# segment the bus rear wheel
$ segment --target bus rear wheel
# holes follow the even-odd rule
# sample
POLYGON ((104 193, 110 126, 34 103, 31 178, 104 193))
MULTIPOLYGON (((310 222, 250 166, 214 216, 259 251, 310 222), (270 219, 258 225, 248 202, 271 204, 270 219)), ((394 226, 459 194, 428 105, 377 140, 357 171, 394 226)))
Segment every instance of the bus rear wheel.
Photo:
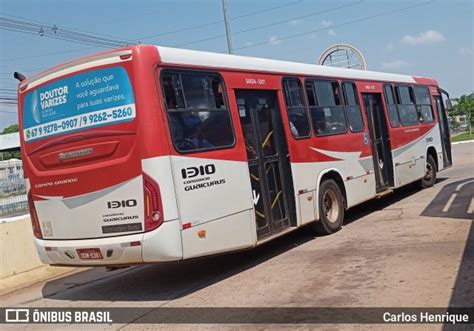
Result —
POLYGON ((334 180, 330 179, 324 181, 321 185, 319 191, 319 197, 318 201, 319 207, 319 221, 313 224, 313 229, 319 234, 328 235, 337 232, 342 227, 344 216, 344 200, 338 185, 334 180))
POLYGON ((432 155, 428 155, 427 157, 426 168, 425 176, 419 181, 419 186, 424 189, 431 187, 435 184, 436 180, 436 176, 437 170, 436 163, 432 155))

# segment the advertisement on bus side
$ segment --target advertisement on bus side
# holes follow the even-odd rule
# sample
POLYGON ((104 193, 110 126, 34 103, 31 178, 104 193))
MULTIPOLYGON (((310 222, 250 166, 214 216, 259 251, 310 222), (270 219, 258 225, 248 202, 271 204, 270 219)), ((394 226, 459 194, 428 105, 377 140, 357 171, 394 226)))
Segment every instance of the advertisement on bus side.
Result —
POLYGON ((133 120, 136 116, 135 103, 132 87, 126 71, 121 67, 112 67, 101 69, 93 70, 58 80, 34 90, 26 95, 23 110, 23 135, 25 142, 28 142, 66 133, 133 120))

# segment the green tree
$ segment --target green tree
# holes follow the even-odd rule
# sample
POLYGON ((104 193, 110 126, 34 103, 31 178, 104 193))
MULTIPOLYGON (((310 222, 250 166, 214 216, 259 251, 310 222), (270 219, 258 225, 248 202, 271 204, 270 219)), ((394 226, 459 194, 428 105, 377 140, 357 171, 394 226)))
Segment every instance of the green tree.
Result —
POLYGON ((21 159, 21 152, 19 151, 12 151, 10 152, 0 152, 0 160, 18 159, 21 159))
MULTIPOLYGON (((0 160, 8 160, 13 158, 17 159, 21 159, 21 152, 19 151, 12 151, 10 152, 0 152, 0 160)), ((3 129, 2 134, 7 134, 17 132, 19 131, 19 127, 18 124, 13 124, 3 129)))
POLYGON ((19 127, 18 124, 13 124, 5 128, 4 129, 2 133, 3 134, 7 134, 17 132, 19 131, 19 127))
POLYGON ((473 136, 472 135, 472 122, 474 119, 474 93, 467 95, 463 95, 459 98, 452 99, 457 103, 453 107, 452 111, 450 113, 451 116, 463 115, 466 116, 468 126, 469 130, 469 137, 473 136))

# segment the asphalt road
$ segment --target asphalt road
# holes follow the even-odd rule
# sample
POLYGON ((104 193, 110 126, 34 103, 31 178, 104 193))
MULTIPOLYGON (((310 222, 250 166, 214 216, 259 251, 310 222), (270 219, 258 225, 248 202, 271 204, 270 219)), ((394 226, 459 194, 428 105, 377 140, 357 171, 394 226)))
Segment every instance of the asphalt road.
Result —
MULTIPOLYGON (((474 143, 453 145, 454 166, 438 174, 438 183, 432 188, 423 191, 409 185, 380 200, 374 200, 352 209, 348 212, 344 228, 333 236, 315 237, 305 228, 250 251, 169 264, 138 266, 106 273, 103 268, 90 269, 38 284, 0 297, 1 306, 58 307, 140 307, 149 308, 137 315, 130 316, 128 321, 141 322, 153 317, 159 307, 449 307, 474 307, 474 202, 474 143)), ((150 324, 126 324, 101 327, 131 329, 156 328, 150 324)), ((367 328, 345 325, 344 328, 367 328)), ((179 325, 190 329, 194 329, 192 325, 179 325)), ((342 326, 323 326, 338 329, 342 326)))

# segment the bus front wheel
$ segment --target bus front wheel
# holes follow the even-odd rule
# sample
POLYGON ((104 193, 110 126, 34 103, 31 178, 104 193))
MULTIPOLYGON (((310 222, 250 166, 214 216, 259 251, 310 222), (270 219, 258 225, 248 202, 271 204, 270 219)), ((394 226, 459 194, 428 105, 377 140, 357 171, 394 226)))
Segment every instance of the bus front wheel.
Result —
POLYGON ((319 207, 319 221, 313 224, 314 230, 319 234, 328 235, 337 232, 342 227, 344 216, 344 200, 338 185, 334 180, 330 179, 324 181, 321 185, 319 191, 319 197, 318 201, 319 207))
POLYGON ((436 176, 437 170, 436 163, 432 155, 428 155, 427 157, 426 168, 425 176, 419 181, 419 186, 424 189, 431 187, 435 184, 436 180, 436 176))

